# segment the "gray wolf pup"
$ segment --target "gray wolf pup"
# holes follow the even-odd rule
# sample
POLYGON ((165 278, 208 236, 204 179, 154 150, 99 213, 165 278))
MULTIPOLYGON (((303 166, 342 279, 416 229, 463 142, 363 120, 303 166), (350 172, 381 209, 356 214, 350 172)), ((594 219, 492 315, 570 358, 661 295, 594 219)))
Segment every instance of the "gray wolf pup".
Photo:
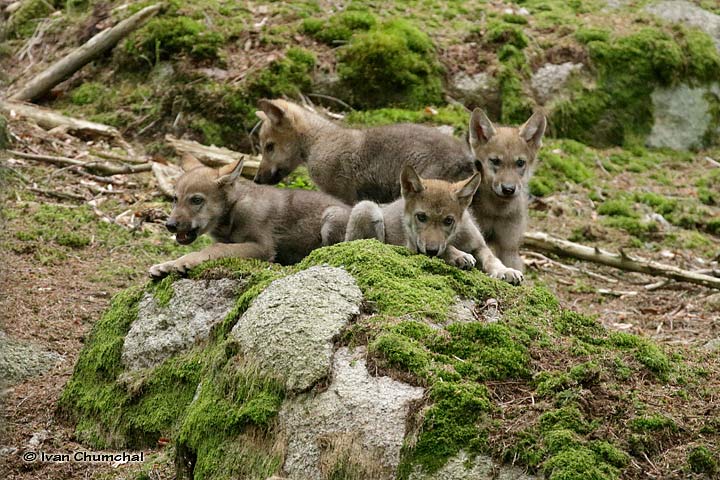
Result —
POLYGON ((183 161, 184 174, 177 181, 173 210, 166 223, 167 229, 176 234, 177 243, 189 245, 200 235, 207 233, 217 242, 197 252, 189 253, 175 260, 151 266, 149 272, 152 277, 161 277, 172 272, 183 273, 207 260, 229 257, 254 258, 286 264, 296 263, 314 249, 343 241, 350 208, 331 196, 318 192, 299 190, 287 190, 258 185, 239 178, 242 168, 242 160, 218 170, 204 166, 192 156, 183 161))
POLYGON ((482 269, 492 277, 516 284, 524 280, 521 271, 504 266, 487 246, 479 229, 467 209, 481 181, 478 172, 465 180, 455 183, 438 180, 421 178, 412 166, 406 165, 402 171, 400 180, 402 197, 391 204, 382 206, 370 201, 363 201, 353 207, 347 227, 345 241, 363 238, 375 238, 386 243, 405 246, 412 251, 442 258, 449 264, 464 269, 473 268, 478 261, 482 269))
POLYGON ((541 113, 535 112, 522 127, 510 127, 494 126, 481 109, 475 109, 471 116, 469 128, 469 143, 475 157, 475 166, 482 176, 482 182, 472 202, 470 208, 485 238, 503 264, 522 271, 524 264, 518 252, 527 223, 528 183, 536 164, 536 156, 542 144, 542 138, 546 128, 546 119, 541 113))
POLYGON ((262 99, 258 104, 261 110, 255 113, 263 122, 259 133, 263 157, 254 182, 262 184, 275 184, 304 162, 312 180, 321 190, 338 198, 351 205, 363 199, 389 203, 400 196, 398 180, 402 168, 407 162, 426 178, 441 178, 457 180, 469 177, 474 171, 474 158, 465 143, 432 127, 410 124, 402 124, 363 129, 355 129, 342 127, 296 104, 287 101, 262 99))

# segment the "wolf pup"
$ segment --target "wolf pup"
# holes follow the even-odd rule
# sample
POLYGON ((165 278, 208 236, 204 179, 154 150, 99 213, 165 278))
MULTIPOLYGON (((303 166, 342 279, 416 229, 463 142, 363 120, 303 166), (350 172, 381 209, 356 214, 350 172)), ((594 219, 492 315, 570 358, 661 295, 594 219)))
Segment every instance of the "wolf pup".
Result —
POLYGON ((331 196, 318 192, 299 190, 287 190, 257 185, 252 182, 238 179, 242 169, 242 160, 218 170, 204 166, 192 156, 183 161, 184 174, 178 179, 172 212, 166 223, 167 229, 176 234, 177 243, 189 245, 199 236, 207 232, 217 242, 199 251, 187 254, 175 260, 151 266, 149 272, 152 277, 161 277, 172 272, 183 273, 207 260, 229 257, 254 258, 286 264, 296 263, 314 249, 343 241, 350 208, 331 196))
POLYGON ((363 199, 389 203, 400 196, 398 178, 405 163, 411 164, 424 177, 457 180, 469 177, 474 171, 474 158, 465 143, 434 128, 411 124, 402 124, 363 129, 344 128, 291 102, 262 99, 258 104, 261 110, 255 113, 263 122, 259 133, 263 158, 254 180, 261 184, 276 184, 301 164, 305 163, 312 180, 321 190, 338 198, 351 205, 363 199))
POLYGON ((521 271, 504 266, 487 246, 478 227, 467 209, 481 181, 480 174, 476 173, 466 180, 455 183, 438 180, 420 178, 412 166, 408 165, 403 168, 400 179, 402 198, 382 207, 372 201, 362 201, 353 207, 347 227, 345 241, 366 238, 375 238, 386 243, 405 246, 412 251, 442 258, 449 264, 464 269, 470 269, 479 262, 483 270, 491 276, 517 285, 524 279, 521 271))
POLYGON ((475 158, 475 166, 482 176, 482 182, 472 202, 470 208, 486 240, 502 263, 514 269, 522 271, 524 266, 519 250, 527 223, 528 183, 536 163, 536 156, 542 144, 542 140, 546 127, 546 119, 541 113, 535 112, 522 127, 495 127, 481 109, 476 108, 471 115, 469 130, 469 142, 475 158))

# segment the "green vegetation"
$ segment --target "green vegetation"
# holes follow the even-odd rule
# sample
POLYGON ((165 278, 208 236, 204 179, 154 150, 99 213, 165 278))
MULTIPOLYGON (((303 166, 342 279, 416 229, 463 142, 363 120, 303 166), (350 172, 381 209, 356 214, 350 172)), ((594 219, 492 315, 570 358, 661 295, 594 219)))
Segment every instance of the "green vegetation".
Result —
POLYGON ((338 52, 338 71, 341 81, 350 93, 350 100, 355 106, 363 108, 374 108, 386 106, 398 106, 416 108, 442 103, 441 67, 436 57, 435 48, 429 37, 415 26, 405 20, 394 20, 365 33, 354 35, 345 47, 338 52))
POLYGON ((718 461, 715 455, 704 445, 700 445, 691 450, 688 456, 688 463, 692 472, 700 474, 703 473, 711 476, 717 474, 720 470, 718 467, 718 461))
POLYGON ((576 139, 591 145, 637 145, 651 131, 653 115, 650 95, 655 87, 676 85, 680 80, 700 83, 711 81, 720 75, 720 57, 710 37, 700 31, 678 27, 669 31, 648 27, 628 35, 606 41, 600 38, 592 39, 585 33, 589 55, 598 73, 597 85, 591 88, 578 83, 571 98, 556 106, 550 122, 555 126, 557 135, 576 139))
POLYGON ((223 41, 222 35, 216 32, 208 32, 204 25, 190 18, 179 16, 178 17, 160 18, 153 19, 125 43, 125 49, 129 56, 136 59, 138 64, 142 60, 152 65, 180 54, 185 54, 197 59, 215 59, 219 54, 218 50, 223 41))
POLYGON ((317 18, 308 18, 303 21, 302 26, 303 31, 320 41, 330 45, 334 45, 348 42, 355 33, 360 32, 366 32, 376 26, 377 20, 375 16, 368 12, 349 10, 334 15, 325 21, 317 18))

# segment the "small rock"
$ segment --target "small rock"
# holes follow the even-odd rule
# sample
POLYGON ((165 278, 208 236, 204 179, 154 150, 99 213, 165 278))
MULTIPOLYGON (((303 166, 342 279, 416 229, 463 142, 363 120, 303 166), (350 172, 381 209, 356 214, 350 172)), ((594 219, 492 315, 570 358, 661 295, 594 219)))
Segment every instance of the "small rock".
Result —
POLYGON ((423 473, 421 469, 417 468, 410 476, 410 480, 534 480, 537 478, 526 474, 523 470, 516 467, 501 465, 494 462, 492 458, 486 455, 478 455, 471 461, 465 451, 461 451, 458 455, 448 460, 446 464, 439 470, 432 474, 423 473))
POLYGON ((213 326, 223 321, 233 306, 241 285, 241 281, 228 279, 198 281, 186 279, 181 279, 174 282, 172 286, 174 293, 167 306, 160 306, 152 294, 147 294, 140 302, 137 319, 132 325, 125 338, 121 357, 123 365, 130 371, 142 368, 154 367, 173 355, 190 348, 196 343, 207 339, 213 326))
POLYGON ((532 88, 535 92, 538 101, 543 104, 551 100, 555 93, 561 90, 572 73, 582 69, 583 65, 578 63, 566 62, 558 65, 552 64, 546 64, 533 74, 531 81, 532 88))
POLYGON ((679 150, 685 150, 701 148, 709 128, 712 128, 712 119, 711 108, 707 98, 708 94, 720 96, 720 84, 716 83, 710 86, 700 86, 694 87, 684 84, 668 88, 658 88, 652 94, 654 117, 654 124, 650 134, 646 140, 646 144, 651 147, 664 147, 679 150))
POLYGON ((50 437, 50 432, 47 430, 40 430, 42 431, 35 432, 30 439, 27 444, 31 449, 35 449, 41 445, 45 441, 50 437))
POLYGON ((266 368, 285 379, 288 390, 304 391, 328 376, 330 371, 334 340, 353 317, 359 314, 362 294, 353 277, 341 268, 322 266, 308 269, 275 281, 257 297, 232 330, 231 334, 240 344, 243 351, 266 368))
POLYGON ((478 105, 487 108, 489 104, 497 103, 499 100, 499 92, 497 82, 493 77, 484 72, 480 72, 475 74, 470 75, 461 71, 454 76, 450 83, 450 95, 457 100, 466 105, 478 105))
POLYGON ((286 401, 279 414, 279 422, 288 439, 284 470, 291 479, 314 480, 324 478, 323 471, 331 471, 340 459, 347 459, 364 472, 364 477, 379 480, 394 478, 405 434, 405 425, 411 402, 420 400, 423 396, 424 389, 405 384, 386 377, 373 377, 368 373, 365 358, 366 352, 364 348, 358 348, 352 354, 346 346, 336 351, 333 363, 333 381, 325 392, 304 394, 286 401))

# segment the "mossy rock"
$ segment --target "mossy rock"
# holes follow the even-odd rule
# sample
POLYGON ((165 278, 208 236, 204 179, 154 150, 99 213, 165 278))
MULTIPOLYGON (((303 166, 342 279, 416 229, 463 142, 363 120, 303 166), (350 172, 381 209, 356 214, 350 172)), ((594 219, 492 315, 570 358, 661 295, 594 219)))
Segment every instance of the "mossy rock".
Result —
MULTIPOLYGON (((94 326, 61 399, 60 412, 75 422, 78 438, 94 447, 138 448, 153 445, 160 436, 172 439, 180 466, 190 460, 195 478, 266 478, 282 469, 283 457, 276 433, 276 419, 282 404, 294 398, 273 375, 258 368, 229 335, 238 318, 273 280, 319 265, 342 267, 354 278, 364 297, 364 313, 337 339, 340 346, 367 348, 367 362, 374 370, 426 389, 425 402, 411 417, 398 472, 399 479, 438 471, 451 459, 464 454, 470 463, 480 455, 488 455, 550 478, 618 479, 634 464, 651 461, 701 435, 711 444, 720 441, 720 429, 710 430, 693 421, 701 407, 710 416, 720 413, 709 400, 718 394, 706 379, 720 372, 720 359, 686 349, 679 354, 635 335, 608 332, 596 319, 562 308, 555 297, 543 287, 514 287, 490 278, 478 271, 460 271, 437 259, 411 254, 408 250, 365 240, 318 249, 296 266, 283 267, 253 260, 234 259, 209 262, 190 272, 191 279, 242 278, 245 285, 229 315, 212 330, 209 340, 154 367, 127 374, 120 363, 123 340, 137 313, 138 302, 148 290, 164 298, 174 279, 129 289, 115 298, 110 309, 94 326), (471 318, 461 321, 449 314, 459 299, 474 302, 478 309, 490 298, 497 300, 501 317, 495 324, 471 318), (684 400, 666 415, 656 400, 681 389, 684 400)), ((688 460, 691 471, 713 469, 712 457, 699 450, 688 460)))
POLYGON ((593 31, 578 31, 581 41, 585 40, 592 64, 597 71, 597 82, 591 87, 577 81, 570 86, 569 97, 552 106, 551 123, 555 135, 575 139, 587 144, 598 146, 642 144, 651 131, 654 121, 652 94, 655 89, 677 85, 682 82, 692 85, 703 85, 720 79, 720 56, 711 38, 700 30, 681 27, 666 30, 655 27, 645 27, 629 35, 607 39, 593 31))
POLYGON ((361 108, 374 108, 390 106, 412 108, 419 108, 429 105, 442 103, 442 70, 438 61, 434 45, 428 36, 411 23, 403 20, 395 20, 377 27, 366 33, 354 35, 346 46, 338 52, 338 72, 341 82, 351 93, 351 104, 361 108))

